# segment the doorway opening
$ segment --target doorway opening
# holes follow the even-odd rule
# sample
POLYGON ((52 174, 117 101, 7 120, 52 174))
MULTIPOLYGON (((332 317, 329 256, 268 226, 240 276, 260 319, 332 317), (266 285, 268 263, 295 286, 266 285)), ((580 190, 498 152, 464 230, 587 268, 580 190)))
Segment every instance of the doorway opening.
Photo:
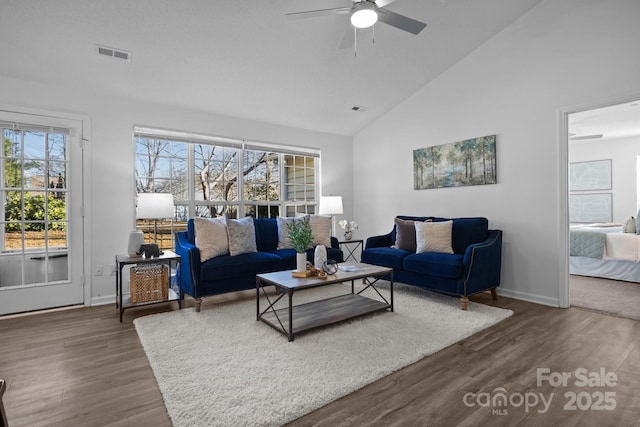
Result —
POLYGON ((640 234, 636 234, 636 221, 640 200, 638 196, 640 173, 640 99, 626 101, 567 114, 568 165, 567 183, 569 254, 568 302, 572 306, 580 307, 623 317, 640 318, 637 307, 640 302, 640 234))

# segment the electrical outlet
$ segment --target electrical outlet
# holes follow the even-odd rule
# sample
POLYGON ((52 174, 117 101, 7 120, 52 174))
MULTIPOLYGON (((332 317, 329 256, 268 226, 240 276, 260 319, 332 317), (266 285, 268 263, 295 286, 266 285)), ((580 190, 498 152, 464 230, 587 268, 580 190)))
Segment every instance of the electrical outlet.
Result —
POLYGON ((103 266, 101 265, 96 265, 95 271, 95 275, 98 276, 102 276, 103 274, 103 266))

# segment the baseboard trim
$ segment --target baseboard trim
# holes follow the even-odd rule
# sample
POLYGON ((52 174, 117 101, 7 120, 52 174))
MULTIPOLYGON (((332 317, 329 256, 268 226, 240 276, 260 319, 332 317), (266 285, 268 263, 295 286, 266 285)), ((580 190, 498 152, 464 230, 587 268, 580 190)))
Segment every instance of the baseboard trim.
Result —
POLYGON ((109 295, 96 297, 92 297, 91 300, 91 306, 104 305, 111 304, 115 304, 116 299, 115 294, 113 295, 109 295))
POLYGON ((534 294, 498 287, 497 290, 499 295, 507 297, 548 306, 555 307, 560 307, 559 300, 558 298, 552 298, 545 296, 534 294))

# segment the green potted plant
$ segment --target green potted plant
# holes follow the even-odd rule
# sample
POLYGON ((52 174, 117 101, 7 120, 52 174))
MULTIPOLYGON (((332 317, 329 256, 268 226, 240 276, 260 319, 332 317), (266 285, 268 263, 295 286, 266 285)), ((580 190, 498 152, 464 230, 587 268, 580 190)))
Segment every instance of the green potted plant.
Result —
POLYGON ((287 229, 289 233, 289 238, 296 252, 296 272, 306 272, 306 251, 311 247, 313 240, 312 231, 308 219, 304 218, 305 219, 297 219, 287 224, 287 229))

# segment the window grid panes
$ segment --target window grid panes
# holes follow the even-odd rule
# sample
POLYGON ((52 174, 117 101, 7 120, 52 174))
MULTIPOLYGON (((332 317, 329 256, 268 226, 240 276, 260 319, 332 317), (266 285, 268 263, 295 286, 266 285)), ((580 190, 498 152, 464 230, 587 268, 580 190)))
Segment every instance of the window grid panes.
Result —
MULTIPOLYGON (((242 145, 206 143, 186 140, 175 141, 165 138, 136 135, 136 187, 138 192, 170 192, 174 195, 175 213, 173 220, 159 221, 157 238, 161 248, 170 249, 173 245, 171 238, 174 231, 186 228, 186 221, 193 216, 237 218, 245 216, 262 217, 294 216, 298 213, 315 213, 317 204, 317 159, 313 156, 297 155, 267 150, 243 149, 242 145)), ((154 242, 153 230, 154 223, 137 219, 137 227, 145 232, 145 241, 154 242)))
POLYGON ((3 200, 3 208, 0 247, 3 255, 10 256, 21 254, 22 264, 26 258, 43 262, 44 274, 30 274, 31 270, 27 269, 20 274, 11 276, 10 283, 3 283, 3 286, 27 284, 35 284, 68 279, 67 267, 56 270, 55 275, 49 273, 48 263, 51 257, 66 256, 62 253, 68 251, 68 200, 67 173, 69 165, 67 148, 68 138, 66 133, 55 131, 50 132, 17 127, 2 127, 3 149, 0 155, 0 169, 2 176, 0 187, 0 196, 3 200))

